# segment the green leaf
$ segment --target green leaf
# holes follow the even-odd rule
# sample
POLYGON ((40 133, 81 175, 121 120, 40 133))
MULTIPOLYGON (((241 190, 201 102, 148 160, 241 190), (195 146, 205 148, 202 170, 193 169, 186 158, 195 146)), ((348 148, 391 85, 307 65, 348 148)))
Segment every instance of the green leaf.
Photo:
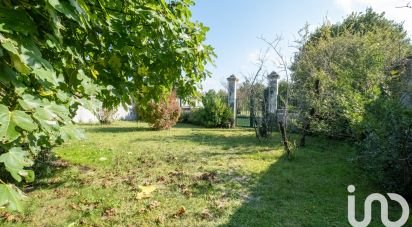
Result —
POLYGON ((13 111, 12 114, 12 119, 17 126, 25 130, 30 132, 35 130, 37 129, 37 125, 34 123, 32 119, 29 115, 22 111, 13 111))
POLYGON ((9 184, 0 184, 0 207, 5 207, 13 211, 13 210, 20 211, 20 212, 23 210, 21 202, 22 201, 27 198, 26 197, 23 193, 23 192, 13 185, 9 184))
POLYGON ((17 45, 18 45, 17 42, 11 39, 3 37, 0 37, 0 41, 2 46, 9 52, 16 55, 19 55, 19 53, 17 45))
POLYGON ((11 149, 10 148, 9 152, 0 155, 0 162, 4 163, 5 166, 7 171, 11 174, 13 178, 19 182, 22 180, 21 176, 26 176, 28 175, 27 170, 24 170, 24 167, 28 167, 32 165, 34 163, 26 157, 28 157, 28 152, 23 150, 19 147, 16 147, 11 149))
POLYGON ((68 94, 61 90, 58 90, 57 94, 56 92, 56 96, 60 101, 64 102, 67 102, 69 98, 68 94))
POLYGON ((58 11, 63 14, 67 17, 74 20, 79 21, 79 18, 75 11, 75 8, 71 5, 64 1, 65 2, 61 2, 58 0, 48 0, 49 4, 58 11))
POLYGON ((25 35, 32 34, 36 34, 37 32, 36 26, 34 23, 24 10, 21 10, 17 8, 13 9, 11 9, 0 7, 0 16, 1 20, 0 25, 0 31, 11 33, 17 32, 25 35))
POLYGON ((14 85, 18 84, 17 80, 18 74, 14 71, 6 64, 0 64, 0 83, 1 83, 7 86, 14 85))
POLYGON ((15 69, 19 72, 26 75, 30 73, 30 69, 22 60, 18 55, 11 54, 11 60, 15 69))
POLYGON ((31 95, 27 94, 25 94, 21 97, 23 98, 18 100, 18 101, 20 105, 24 110, 31 111, 39 107, 40 107, 41 103, 39 100, 35 99, 35 97, 31 95))
POLYGON ((29 183, 33 182, 35 178, 35 174, 33 170, 21 170, 23 171, 19 171, 19 174, 24 177, 25 181, 28 183, 29 183))
POLYGON ((59 120, 66 123, 71 122, 70 113, 67 107, 63 105, 54 103, 56 102, 52 102, 48 105, 47 105, 44 107, 46 111, 48 111, 58 117, 59 120))
POLYGON ((40 125, 43 130, 49 133, 52 133, 58 130, 59 129, 59 125, 55 118, 56 118, 56 115, 48 110, 44 108, 38 108, 34 114, 33 115, 34 118, 38 121, 40 125))
POLYGON ((46 81, 50 83, 55 86, 58 86, 59 81, 57 77, 55 72, 50 70, 48 70, 41 68, 36 68, 38 69, 35 69, 31 72, 33 73, 41 80, 46 81))
POLYGON ((75 139, 80 140, 85 138, 84 135, 83 131, 80 130, 74 127, 76 126, 73 125, 69 125, 62 127, 60 131, 62 139, 66 141, 67 140, 71 139, 75 139))
POLYGON ((11 113, 6 106, 0 104, 0 138, 3 142, 4 143, 8 143, 13 141, 17 139, 20 135, 20 133, 16 131, 15 126, 16 128, 16 124, 12 121, 12 115, 11 113))
POLYGON ((4 143, 8 143, 13 141, 17 139, 21 134, 16 130, 16 126, 17 126, 29 132, 33 131, 33 130, 37 129, 37 126, 29 115, 22 111, 17 110, 12 112, 10 112, 6 106, 0 104, 0 137, 4 143))

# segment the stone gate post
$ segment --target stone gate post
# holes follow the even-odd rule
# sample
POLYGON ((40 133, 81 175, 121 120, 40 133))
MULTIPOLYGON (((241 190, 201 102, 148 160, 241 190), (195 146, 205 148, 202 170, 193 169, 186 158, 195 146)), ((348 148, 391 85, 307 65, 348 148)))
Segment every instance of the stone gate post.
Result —
POLYGON ((234 122, 233 128, 236 124, 236 98, 237 82, 238 80, 235 75, 231 75, 231 76, 227 78, 228 82, 228 103, 230 107, 233 112, 233 116, 234 122))
POLYGON ((276 123, 277 116, 277 112, 278 106, 277 108, 278 92, 278 82, 279 76, 276 72, 272 71, 268 76, 267 101, 266 117, 267 116, 268 117, 267 121, 269 125, 268 126, 272 128, 276 128, 277 126, 277 121, 276 123))
POLYGON ((278 83, 277 82, 279 78, 279 75, 275 72, 274 71, 268 75, 268 91, 269 89, 268 96, 268 110, 267 110, 269 114, 276 114, 277 108, 278 87, 278 83))

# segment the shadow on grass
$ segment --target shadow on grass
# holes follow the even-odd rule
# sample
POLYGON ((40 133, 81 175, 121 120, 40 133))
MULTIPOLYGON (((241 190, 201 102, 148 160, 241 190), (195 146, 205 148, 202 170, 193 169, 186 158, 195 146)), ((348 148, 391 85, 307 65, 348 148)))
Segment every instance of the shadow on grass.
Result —
POLYGON ((201 131, 195 131, 190 135, 173 135, 169 137, 162 137, 140 138, 134 139, 129 142, 146 142, 148 141, 162 143, 162 142, 179 141, 189 141, 196 144, 200 145, 204 145, 216 147, 220 147, 220 149, 227 150, 229 153, 231 149, 236 148, 267 147, 276 148, 279 143, 279 138, 276 136, 274 136, 270 139, 259 142, 257 138, 252 134, 234 135, 216 134, 216 131, 210 132, 206 132, 203 130, 201 131))
POLYGON ((183 129, 190 128, 190 129, 197 128, 202 128, 202 126, 192 124, 186 123, 179 123, 172 127, 173 128, 185 128, 183 129))
MULTIPOLYGON (((311 167, 303 163, 301 159, 290 161, 283 156, 276 162, 271 165, 267 171, 259 176, 257 182, 249 189, 249 193, 243 197, 243 203, 230 218, 229 222, 221 226, 336 226, 337 222, 331 220, 318 223, 313 219, 320 217, 310 213, 323 213, 326 220, 330 214, 324 211, 332 208, 327 206, 327 201, 322 202, 318 192, 319 188, 332 186, 328 184, 328 178, 324 176, 324 183, 318 180, 312 181, 313 176, 310 176, 311 167)), ((332 212, 342 217, 337 219, 345 220, 345 211, 344 202, 346 198, 342 197, 342 201, 337 202, 336 209, 332 212)), ((346 189, 342 186, 342 192, 346 189)), ((320 178, 319 173, 315 174, 320 178)))
POLYGON ((198 131, 200 132, 195 132, 191 135, 177 135, 172 138, 183 141, 190 141, 199 145, 203 145, 217 147, 224 152, 214 152, 211 150, 207 152, 206 151, 207 155, 237 155, 248 154, 256 152, 268 151, 267 152, 276 150, 280 148, 280 139, 277 133, 275 133, 268 139, 260 141, 257 139, 253 133, 241 134, 221 134, 214 132, 202 132, 198 131))
MULTIPOLYGON (((358 220, 363 218, 363 202, 369 194, 379 191, 368 176, 363 174, 357 167, 355 163, 350 161, 356 154, 346 144, 334 142, 334 149, 326 151, 319 147, 331 147, 327 140, 316 139, 316 144, 300 149, 292 161, 283 156, 271 165, 266 172, 256 177, 257 179, 249 190, 249 194, 244 198, 243 203, 230 217, 229 221, 221 226, 350 226, 347 220, 347 185, 356 185, 356 212, 358 220)), ((373 203, 372 226, 381 226, 380 220, 379 203, 373 203)), ((401 214, 399 207, 391 207, 390 219, 398 220, 401 214)))
MULTIPOLYGON (((158 130, 150 128, 151 127, 143 127, 139 125, 137 122, 135 127, 128 127, 113 125, 97 125, 99 126, 94 125, 90 125, 90 128, 85 129, 90 132, 115 133, 122 133, 139 132, 146 131, 151 132, 158 131, 158 130)), ((171 128, 184 129, 199 129, 203 127, 199 126, 193 125, 191 124, 180 123, 176 125, 171 128)))
POLYGON ((139 127, 138 126, 134 127, 121 127, 111 126, 113 127, 107 126, 102 126, 100 127, 95 127, 87 128, 86 130, 90 132, 105 133, 128 133, 133 132, 152 131, 156 131, 154 130, 149 128, 139 127))
POLYGON ((92 168, 85 166, 72 164, 64 160, 57 157, 52 157, 50 160, 44 161, 44 159, 42 163, 37 162, 34 169, 36 176, 35 181, 29 184, 22 185, 26 194, 37 190, 44 189, 49 189, 66 188, 68 187, 73 188, 77 188, 84 183, 76 175, 70 174, 63 174, 69 169, 75 167, 77 168, 79 172, 85 172, 93 170, 92 168), (67 184, 70 183, 70 186, 67 184))

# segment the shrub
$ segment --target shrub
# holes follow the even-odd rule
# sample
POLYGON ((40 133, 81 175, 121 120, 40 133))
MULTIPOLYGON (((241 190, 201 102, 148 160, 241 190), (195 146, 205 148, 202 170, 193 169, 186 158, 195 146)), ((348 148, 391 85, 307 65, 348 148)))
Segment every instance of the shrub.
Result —
POLYGON ((189 118, 191 114, 191 112, 186 112, 182 111, 180 114, 178 122, 181 123, 190 123, 189 120, 189 118))
POLYGON ((180 108, 176 97, 176 93, 172 92, 166 99, 158 102, 153 101, 153 100, 149 102, 146 108, 141 108, 141 105, 137 105, 137 111, 142 120, 146 121, 150 126, 154 129, 160 130, 169 129, 176 124, 179 118, 180 112, 180 108))
POLYGON ((365 118, 364 125, 366 132, 361 143, 361 152, 360 159, 361 165, 370 173, 374 174, 377 182, 381 184, 389 191, 400 193, 406 197, 412 198, 412 193, 410 189, 412 188, 412 111, 407 109, 399 104, 399 102, 389 100, 379 99, 368 107, 368 113, 365 118))
POLYGON ((200 109, 195 109, 190 111, 188 118, 188 123, 194 124, 197 125, 203 125, 202 122, 202 109, 204 108, 198 108, 200 109))
POLYGON ((233 126, 233 114, 226 102, 226 98, 220 94, 215 92, 214 90, 210 90, 202 97, 202 101, 203 107, 195 109, 191 109, 191 111, 182 113, 180 117, 179 122, 183 123, 187 123, 209 127, 218 127, 229 128, 233 126))
POLYGON ((217 94, 214 90, 209 90, 202 98, 203 108, 198 109, 198 110, 191 113, 189 120, 193 123, 205 126, 206 127, 220 127, 229 128, 233 126, 233 114, 228 105, 227 104, 226 100, 223 100, 222 97, 217 94))

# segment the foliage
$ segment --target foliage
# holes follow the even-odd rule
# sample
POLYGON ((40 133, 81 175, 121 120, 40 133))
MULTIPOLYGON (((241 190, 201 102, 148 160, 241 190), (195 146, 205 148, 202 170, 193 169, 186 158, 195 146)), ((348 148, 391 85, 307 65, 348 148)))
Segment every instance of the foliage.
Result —
MULTIPOLYGON (((190 115, 191 117, 191 112, 187 111, 181 111, 178 121, 180 123, 190 123, 189 120, 190 115)), ((192 109, 191 111, 193 111, 192 109)))
POLYGON ((302 146, 304 142, 305 130, 337 138, 349 138, 359 143, 361 150, 360 155, 361 165, 368 170, 368 174, 375 176, 378 182, 391 191, 396 191, 404 195, 410 196, 411 180, 410 176, 411 140, 410 134, 412 114, 399 104, 402 80, 402 67, 397 67, 411 52, 411 44, 401 24, 397 24, 385 18, 383 14, 378 14, 369 9, 364 13, 351 15, 340 24, 331 25, 325 24, 313 34, 306 33, 292 68, 293 74, 294 90, 300 101, 299 106, 302 110, 303 127, 302 146))
MULTIPOLYGON (((68 138, 80 138, 80 132, 74 128, 71 120, 78 106, 82 105, 90 109, 98 104, 91 101, 91 96, 103 101, 104 107, 111 108, 123 103, 130 103, 130 96, 136 96, 140 102, 145 103, 149 100, 158 100, 173 89, 178 89, 182 98, 195 92, 197 83, 208 75, 204 67, 214 55, 211 47, 203 44, 207 30, 202 24, 192 22, 189 7, 193 2, 189 0, 174 1, 168 5, 164 0, 113 1, 105 0, 73 0, 69 1, 49 0, 36 0, 32 1, 18 0, 5 0, 0 2, 0 140, 0 159, 15 182, 24 179, 27 183, 33 179, 33 175, 30 171, 30 162, 40 151, 61 143, 68 138)), ((3 194, 17 196, 12 198, 2 195, 0 203, 10 209, 17 209, 22 207, 15 202, 21 200, 21 192, 3 194)), ((0 188, 15 191, 15 187, 7 186, 14 181, 2 177, 0 188)))
MULTIPOLYGON (((286 80, 280 80, 278 83, 278 109, 285 109, 285 104, 288 84, 286 80)), ((297 97, 294 96, 294 92, 292 91, 290 91, 290 95, 288 103, 288 110, 291 111, 296 111, 298 103, 298 101, 297 97)), ((293 83, 289 82, 289 89, 293 88, 293 83)))
POLYGON ((148 123, 153 128, 158 130, 169 129, 176 124, 179 118, 180 114, 180 107, 175 92, 173 92, 164 100, 160 100, 156 102, 153 100, 147 104, 143 105, 141 103, 137 103, 136 108, 139 115, 140 119, 148 123))
POLYGON ((360 156, 361 166, 374 175, 378 182, 382 183, 388 191, 397 192, 412 199, 411 189, 412 187, 412 111, 405 108, 396 100, 391 100, 386 97, 379 99, 367 107, 368 110, 363 123, 365 130, 365 137, 362 141, 361 146, 361 154, 360 156))
POLYGON ((179 122, 183 123, 187 123, 209 127, 222 127, 227 128, 231 127, 234 123, 233 118, 233 114, 228 105, 227 104, 227 95, 223 91, 215 92, 214 90, 210 90, 202 96, 202 101, 203 107, 190 109, 190 112, 181 113, 181 117, 179 122))
POLYGON ((203 95, 202 100, 203 107, 200 108, 191 112, 191 116, 189 116, 189 122, 199 125, 202 125, 206 127, 220 127, 229 128, 233 126, 234 122, 233 117, 233 113, 230 109, 224 96, 221 96, 213 90, 210 90, 203 95))
POLYGON ((205 126, 204 125, 202 121, 203 113, 203 109, 201 106, 201 108, 189 110, 191 111, 187 113, 185 113, 184 119, 186 119, 186 121, 182 121, 182 123, 188 123, 201 126, 205 126))
POLYGON ((402 26, 386 19, 383 14, 378 14, 369 9, 364 13, 352 14, 341 23, 332 25, 326 23, 313 34, 304 34, 299 51, 295 57, 295 61, 291 67, 294 86, 295 98, 300 101, 299 106, 302 111, 300 119, 304 119, 303 126, 308 130, 337 138, 348 138, 358 139, 362 132, 361 126, 366 110, 366 106, 374 101, 381 95, 382 87, 386 83, 385 70, 392 64, 410 54, 411 46, 402 26))
POLYGON ((252 107, 256 112, 261 112, 260 108, 262 108, 258 105, 256 105, 253 103, 260 103, 262 100, 265 86, 263 83, 257 82, 256 81, 253 85, 249 80, 246 80, 246 81, 240 84, 237 91, 237 106, 238 112, 247 112, 251 111, 252 107), (253 104, 253 108, 251 105, 253 104))

